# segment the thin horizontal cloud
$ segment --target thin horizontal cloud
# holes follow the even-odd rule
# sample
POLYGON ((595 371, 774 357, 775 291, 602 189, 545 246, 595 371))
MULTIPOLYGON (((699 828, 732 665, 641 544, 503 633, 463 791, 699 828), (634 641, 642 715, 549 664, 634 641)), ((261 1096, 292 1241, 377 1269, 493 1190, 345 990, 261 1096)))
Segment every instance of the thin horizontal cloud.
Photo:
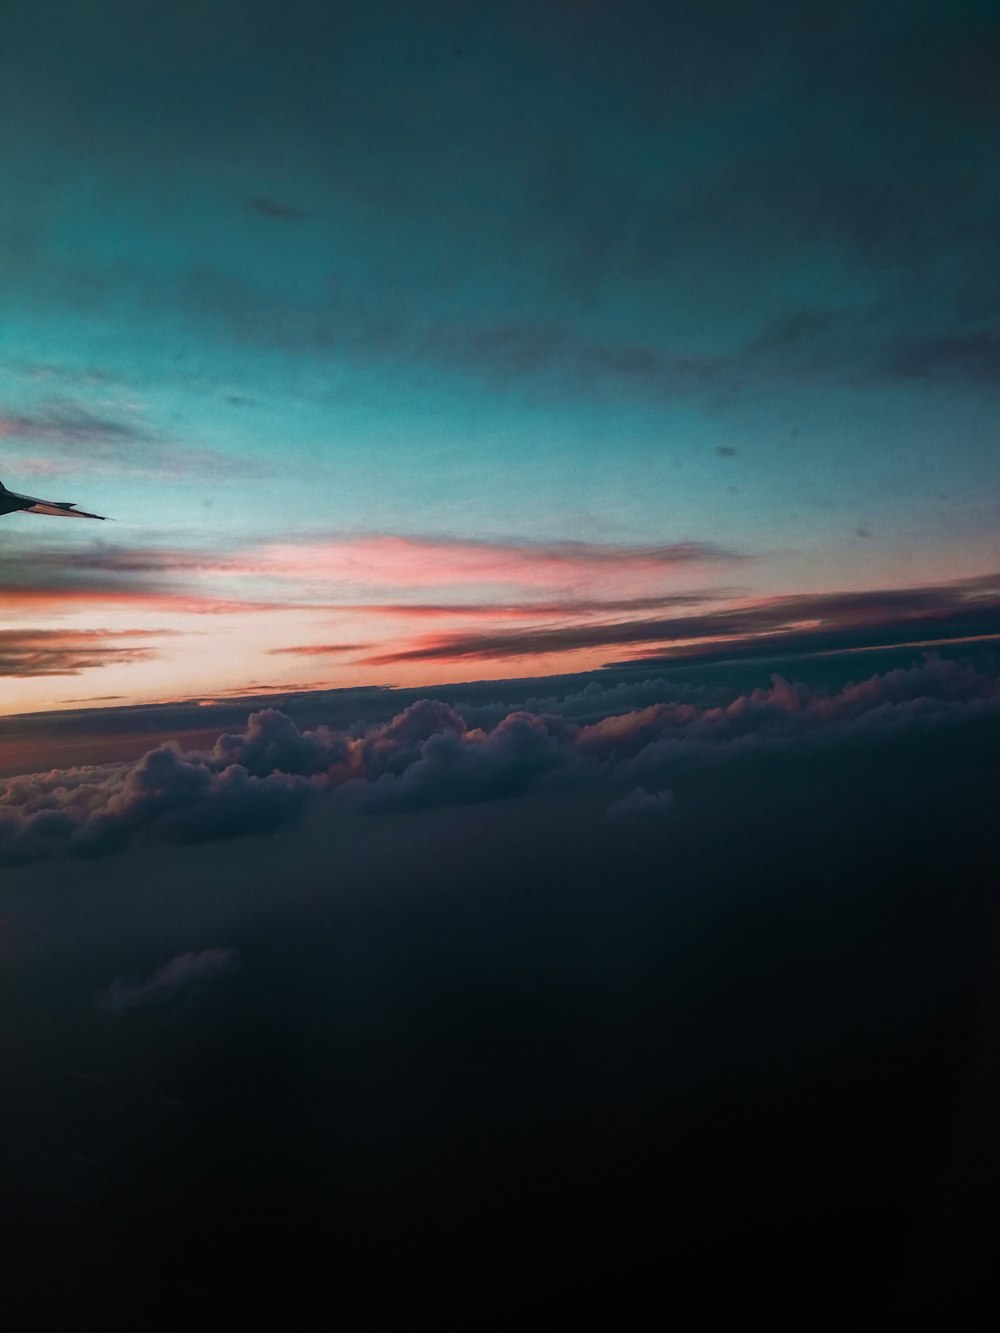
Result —
POLYGON ((252 196, 243 200, 245 207, 269 219, 281 221, 302 221, 308 218, 309 214, 300 209, 263 196, 252 196))
POLYGON ((0 551, 0 605, 21 615, 70 613, 92 608, 122 607, 167 614, 229 614, 295 610, 289 599, 262 599, 249 590, 211 586, 217 555, 207 551, 121 547, 98 541, 89 546, 72 548, 25 540, 0 551))
POLYGON ((907 339, 892 350, 888 360, 888 368, 901 378, 931 382, 962 381, 986 387, 1000 387, 1000 329, 992 329, 956 335, 907 339))
POLYGON ((314 656, 325 656, 357 651, 366 651, 373 646, 369 643, 348 643, 344 644, 310 644, 268 649, 268 655, 289 655, 309 657, 314 656))
POLYGON ((688 594, 594 599, 565 599, 557 601, 525 601, 514 603, 493 602, 345 603, 341 609, 351 612, 418 620, 450 618, 468 620, 524 620, 597 615, 605 615, 616 612, 636 612, 680 605, 696 605, 728 595, 726 589, 688 594))
POLYGON ((736 562, 744 557, 712 544, 694 541, 637 545, 575 541, 536 542, 361 534, 307 542, 269 544, 217 566, 222 573, 315 583, 337 580, 340 584, 405 588, 444 587, 466 584, 539 588, 585 585, 595 577, 628 576, 633 579, 660 579, 668 571, 736 562))
POLYGON ((151 660, 159 654, 149 642, 170 632, 159 630, 133 630, 111 631, 101 629, 83 630, 16 629, 0 631, 0 676, 25 678, 44 676, 76 675, 87 670, 112 664, 126 664, 151 660))
POLYGON ((95 414, 85 407, 74 404, 65 404, 34 413, 11 411, 0 411, 0 438, 17 438, 57 445, 78 445, 83 443, 109 441, 147 442, 156 437, 148 429, 133 422, 125 422, 119 419, 95 414))
MULTIPOLYGON (((54 451, 71 463, 85 462, 88 474, 119 476, 123 473, 169 478, 222 477, 230 476, 234 459, 216 450, 191 448, 146 423, 133 406, 118 416, 95 412, 85 405, 71 401, 57 401, 39 410, 26 411, 0 406, 0 437, 19 450, 9 470, 23 471, 27 476, 55 476, 67 466, 58 467, 49 456, 39 457, 29 452, 21 456, 21 452, 42 444, 48 456, 54 451)), ((258 460, 240 459, 240 473, 264 476, 271 471, 258 460)))
MULTIPOLYGON (((299 605, 280 602, 218 597, 193 593, 172 593, 140 588, 120 588, 95 586, 40 588, 28 588, 0 584, 0 604, 23 615, 39 613, 55 614, 118 606, 159 613, 226 615, 300 610, 299 605)), ((331 610, 338 608, 330 606, 319 606, 310 609, 331 610)))
POLYGON ((580 390, 593 391, 596 386, 617 387, 656 396, 712 387, 727 370, 726 362, 647 344, 619 344, 584 340, 572 327, 527 322, 479 326, 437 325, 414 344, 417 356, 439 365, 508 379, 549 374, 569 381, 580 390))
POLYGON ((668 646, 728 646, 746 643, 759 648, 764 640, 782 646, 822 643, 832 634, 869 630, 877 634, 902 631, 937 636, 1000 632, 1000 575, 991 579, 908 589, 792 596, 762 600, 733 608, 713 610, 695 615, 477 633, 461 632, 427 636, 414 645, 367 659, 369 665, 387 665, 418 661, 490 660, 620 646, 660 645, 660 652, 668 646))
MULTIPOLYGON (((610 580, 627 581, 634 594, 588 599, 595 606, 606 600, 608 609, 643 609, 670 600, 655 588, 672 572, 732 564, 746 558, 710 543, 691 541, 662 544, 621 544, 574 541, 536 542, 375 534, 339 535, 296 542, 264 543, 226 556, 216 550, 120 547, 100 541, 74 551, 70 561, 65 547, 39 545, 0 554, 0 587, 53 591, 86 589, 93 593, 130 589, 239 600, 241 583, 253 581, 252 601, 271 604, 259 594, 267 580, 285 585, 298 584, 303 597, 314 598, 320 590, 341 609, 383 609, 374 603, 343 600, 349 589, 428 589, 469 586, 566 593, 583 606, 578 592, 610 580), (642 593, 642 584, 654 585, 642 593)), ((475 604, 447 600, 421 603, 428 615, 469 609, 475 604)), ((390 614, 422 614, 396 597, 383 608, 390 614)), ((535 613, 535 606, 518 600, 526 615, 535 613)))

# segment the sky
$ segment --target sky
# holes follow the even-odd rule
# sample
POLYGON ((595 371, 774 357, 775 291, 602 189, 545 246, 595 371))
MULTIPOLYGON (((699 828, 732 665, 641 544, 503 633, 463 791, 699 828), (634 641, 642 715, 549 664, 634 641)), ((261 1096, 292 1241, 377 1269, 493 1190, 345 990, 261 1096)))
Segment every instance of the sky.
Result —
POLYGON ((0 515, 0 1277, 6 1319, 15 1327, 226 1327, 249 1312, 268 1323, 516 1327, 537 1307, 610 1328, 648 1323, 648 1293, 676 1326, 742 1326, 753 1309, 773 1331, 994 1327, 1000 1104, 1000 782, 1000 265, 1000 20, 995 3, 504 0, 474 4, 282 0, 4 0, 0 31, 0 480, 11 489, 109 517, 105 523, 0 515))
POLYGON ((115 520, 99 527, 17 514, 0 519, 0 706, 7 714, 332 687, 425 684, 575 671, 804 633, 921 639, 995 631, 997 609, 1000 169, 996 159, 1000 30, 992 4, 548 3, 482 5, 28 2, 9 0, 0 55, 0 293, 0 477, 10 489, 76 503, 115 520))

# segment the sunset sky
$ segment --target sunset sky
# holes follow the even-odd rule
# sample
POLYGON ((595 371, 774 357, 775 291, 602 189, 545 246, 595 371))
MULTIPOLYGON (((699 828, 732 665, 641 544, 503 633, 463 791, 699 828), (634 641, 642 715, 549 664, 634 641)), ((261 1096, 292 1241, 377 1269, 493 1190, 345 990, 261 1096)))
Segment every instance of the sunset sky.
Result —
POLYGON ((0 1283, 5 1327, 17 1330, 304 1328, 519 1330, 548 1308, 557 1327, 644 1328, 656 1308, 671 1328, 743 1328, 754 1309, 770 1333, 995 1328, 1000 1097, 1000 14, 989 0, 0 0, 0 480, 9 490, 109 519, 0 513, 0 1283))
POLYGON ((993 4, 576 3, 289 5, 11 2, 0 47, 0 345, 0 478, 12 489, 78 504, 116 520, 100 526, 17 514, 0 519, 0 710, 10 712, 378 683, 407 685, 571 671, 790 634, 927 639, 995 631, 1000 585, 998 399, 1000 388, 1000 177, 995 136, 1000 52, 993 4))

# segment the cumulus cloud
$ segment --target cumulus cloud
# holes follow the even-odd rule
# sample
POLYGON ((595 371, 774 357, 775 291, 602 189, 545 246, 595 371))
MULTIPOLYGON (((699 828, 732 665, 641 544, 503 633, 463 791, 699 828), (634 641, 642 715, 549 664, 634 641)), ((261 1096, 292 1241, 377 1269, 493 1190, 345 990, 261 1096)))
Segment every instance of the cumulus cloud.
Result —
POLYGON ((243 764, 214 765, 207 755, 185 753, 171 743, 151 751, 135 764, 69 770, 7 780, 0 787, 0 864, 17 864, 72 855, 103 855, 144 837, 173 843, 196 842, 278 827, 299 810, 310 790, 310 780, 302 775, 276 770, 264 778, 253 776, 243 764))
POLYGON ((676 687, 663 680, 588 687, 497 715, 488 707, 464 710, 436 699, 421 699, 387 721, 349 727, 304 729, 275 708, 252 713, 244 731, 223 734, 210 749, 183 751, 175 742, 152 750, 136 763, 52 772, 0 781, 0 865, 74 856, 98 856, 136 841, 194 842, 274 829, 295 818, 310 799, 335 799, 356 810, 371 812, 495 800, 562 783, 597 785, 617 797, 614 818, 668 805, 666 786, 678 764, 725 756, 744 749, 873 742, 959 724, 1000 719, 1000 675, 929 655, 922 665, 879 673, 830 693, 773 675, 770 687, 720 697, 719 688, 676 687))
POLYGON ((363 810, 410 808, 446 802, 464 803, 514 795, 526 790, 544 774, 570 762, 572 728, 561 719, 522 712, 511 713, 490 731, 467 730, 457 711, 428 701, 411 706, 402 716, 407 725, 399 730, 397 720, 364 746, 366 779, 351 785, 350 793, 363 810))
POLYGON ((662 702, 697 701, 702 704, 714 700, 722 702, 730 698, 731 692, 718 687, 696 686, 678 683, 667 678, 659 677, 607 684, 592 679, 581 689, 564 694, 541 696, 530 696, 522 703, 491 702, 484 704, 457 703, 456 708, 467 724, 484 727, 493 726, 509 713, 521 708, 530 713, 554 713, 580 723, 596 720, 662 702))
POLYGON ((262 778, 280 773, 311 777, 317 774, 330 772, 348 764, 350 756, 347 741, 323 726, 314 731, 301 731, 291 719, 275 709, 266 709, 250 715, 245 732, 220 736, 213 748, 209 761, 214 769, 226 772, 233 766, 240 766, 255 777, 262 778))
POLYGON ((238 962, 238 951, 233 948, 214 948, 196 952, 190 952, 177 956, 155 971, 147 979, 129 978, 118 978, 95 999, 95 1008, 104 1015, 116 1015, 133 1008, 145 1006, 161 1006, 189 998, 193 992, 206 984, 232 972, 238 962))

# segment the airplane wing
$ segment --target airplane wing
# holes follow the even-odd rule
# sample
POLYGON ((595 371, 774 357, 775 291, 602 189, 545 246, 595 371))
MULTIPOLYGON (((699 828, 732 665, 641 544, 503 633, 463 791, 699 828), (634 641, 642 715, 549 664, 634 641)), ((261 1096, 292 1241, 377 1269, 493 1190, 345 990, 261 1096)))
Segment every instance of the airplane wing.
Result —
POLYGON ((104 517, 84 511, 78 510, 74 504, 67 502, 53 502, 22 495, 9 491, 0 484, 0 515, 13 512, 35 513, 57 517, 74 517, 94 519, 105 521, 104 517))

